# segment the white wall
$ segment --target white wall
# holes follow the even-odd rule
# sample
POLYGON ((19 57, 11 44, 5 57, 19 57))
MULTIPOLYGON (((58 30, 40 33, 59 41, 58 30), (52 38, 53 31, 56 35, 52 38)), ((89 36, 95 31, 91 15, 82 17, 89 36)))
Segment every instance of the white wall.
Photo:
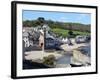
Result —
MULTIPOLYGON (((11 72, 10 66, 11 68, 10 64, 11 66, 11 47, 10 49, 11 45, 11 16, 10 11, 11 5, 10 7, 11 0, 0 0, 0 80, 11 80, 10 75, 10 70, 11 72)), ((100 73, 99 74, 85 75, 70 76, 56 77, 43 78, 41 79, 43 80, 100 80, 100 73)), ((54 3, 52 2, 57 3, 71 4, 75 4, 90 5, 100 5, 99 2, 100 4, 100 0, 30 0, 33 1, 47 2, 54 3)), ((42 80, 40 79, 39 78, 33 79, 33 78, 31 79, 26 79, 29 80, 42 80)), ((98 29, 100 35, 100 27, 99 27, 98 28, 98 29)), ((98 16, 99 20, 97 21, 100 21, 100 16, 98 16)), ((99 39, 98 41, 100 41, 100 37, 99 35, 99 39)), ((98 54, 98 55, 99 58, 100 54, 98 54)), ((100 57, 99 60, 97 61, 100 61, 100 57)), ((100 26, 100 24, 98 25, 98 26, 100 26)), ((97 43, 100 44, 100 42, 97 43)), ((100 49, 99 51, 98 53, 100 52, 100 49)), ((99 13, 100 15, 100 10, 99 13)), ((100 63, 99 66, 100 68, 100 63)), ((27 0, 23 0, 25 1, 27 0)), ((100 69, 98 70, 100 71, 100 69)))

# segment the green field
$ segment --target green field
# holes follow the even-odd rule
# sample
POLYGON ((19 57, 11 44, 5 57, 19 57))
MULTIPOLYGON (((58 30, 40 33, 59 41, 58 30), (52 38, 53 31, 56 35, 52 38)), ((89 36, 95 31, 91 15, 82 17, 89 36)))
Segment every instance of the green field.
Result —
MULTIPOLYGON (((66 37, 70 36, 69 35, 68 32, 70 31, 68 30, 57 28, 55 28, 51 30, 53 31, 53 32, 59 36, 66 37)), ((90 35, 90 33, 89 32, 85 32, 77 31, 72 30, 74 35, 76 36, 79 35, 90 35)))

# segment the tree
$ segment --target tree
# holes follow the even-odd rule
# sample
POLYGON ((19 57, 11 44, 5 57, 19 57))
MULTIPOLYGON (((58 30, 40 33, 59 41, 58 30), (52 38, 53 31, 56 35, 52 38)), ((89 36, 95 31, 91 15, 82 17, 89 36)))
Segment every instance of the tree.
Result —
POLYGON ((44 22, 45 24, 45 19, 43 17, 39 17, 37 20, 37 24, 41 26, 43 26, 44 22))
POLYGON ((31 27, 32 25, 31 26, 31 21, 27 20, 25 21, 23 21, 23 26, 26 27, 31 27))

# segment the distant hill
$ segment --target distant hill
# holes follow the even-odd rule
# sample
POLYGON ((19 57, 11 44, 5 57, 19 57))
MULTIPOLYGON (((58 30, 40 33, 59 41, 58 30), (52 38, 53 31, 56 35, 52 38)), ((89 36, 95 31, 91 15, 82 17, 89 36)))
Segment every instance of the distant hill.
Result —
MULTIPOLYGON (((52 29, 56 28, 63 29, 72 30, 76 31, 74 30, 79 31, 86 32, 90 32, 91 28, 91 25, 90 24, 86 25, 86 24, 77 23, 65 22, 67 23, 61 22, 57 22, 50 20, 45 20, 45 23, 49 25, 48 26, 52 29)), ((23 27, 35 27, 39 25, 37 20, 25 20, 27 21, 23 21, 23 27)))

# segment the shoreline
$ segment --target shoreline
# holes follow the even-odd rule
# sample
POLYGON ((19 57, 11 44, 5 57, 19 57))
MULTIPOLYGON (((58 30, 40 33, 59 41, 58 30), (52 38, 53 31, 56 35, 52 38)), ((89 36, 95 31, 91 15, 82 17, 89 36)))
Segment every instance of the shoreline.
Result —
POLYGON ((25 55, 25 60, 30 60, 34 62, 34 61, 38 63, 40 63, 42 62, 38 60, 42 60, 44 56, 45 57, 46 57, 50 55, 54 55, 56 59, 56 60, 61 61, 63 62, 61 62, 55 65, 58 65, 54 68, 59 67, 57 68, 64 67, 70 67, 77 66, 75 67, 82 66, 87 66, 89 63, 91 66, 91 57, 88 56, 84 54, 77 50, 78 48, 83 46, 87 46, 91 43, 79 43, 81 44, 72 43, 75 45, 70 46, 66 44, 61 45, 61 49, 62 47, 63 51, 58 51, 52 50, 54 51, 29 51, 24 53, 25 55), (66 55, 65 61, 63 57, 65 57, 66 55), (69 63, 66 62, 70 61, 69 62, 69 63), (59 60, 60 59, 62 60, 59 60))

